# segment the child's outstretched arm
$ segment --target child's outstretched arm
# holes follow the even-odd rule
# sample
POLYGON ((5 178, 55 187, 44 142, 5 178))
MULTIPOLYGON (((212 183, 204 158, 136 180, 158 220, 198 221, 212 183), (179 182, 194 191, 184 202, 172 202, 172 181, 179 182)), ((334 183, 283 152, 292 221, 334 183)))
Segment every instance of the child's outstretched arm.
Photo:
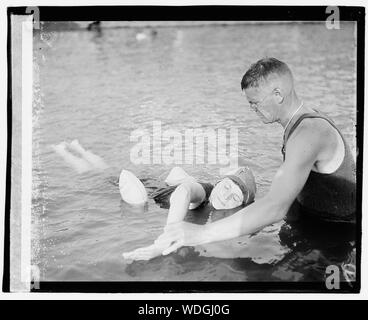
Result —
POLYGON ((202 185, 197 182, 191 181, 189 182, 185 182, 179 185, 171 195, 170 200, 170 207, 166 225, 178 222, 183 221, 189 208, 190 203, 200 203, 205 200, 206 194, 204 189, 202 185))
MULTIPOLYGON (((189 208, 190 203, 201 203, 205 199, 206 195, 205 191, 202 185, 194 181, 188 181, 180 184, 174 191, 171 195, 170 200, 170 207, 168 217, 166 222, 166 226, 178 222, 183 221, 189 208)), ((168 248, 169 244, 159 244, 153 243, 152 245, 134 250, 134 251, 123 253, 123 257, 127 260, 133 261, 136 260, 149 260, 158 256, 162 255, 162 252, 168 248)))

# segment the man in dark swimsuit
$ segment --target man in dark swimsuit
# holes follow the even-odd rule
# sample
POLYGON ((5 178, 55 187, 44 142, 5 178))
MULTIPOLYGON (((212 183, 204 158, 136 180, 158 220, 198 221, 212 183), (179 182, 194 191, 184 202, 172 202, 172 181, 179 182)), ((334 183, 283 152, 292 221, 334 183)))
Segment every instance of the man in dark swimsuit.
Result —
POLYGON ((351 222, 355 220, 356 189, 354 157, 341 133, 330 119, 302 101, 295 92, 292 73, 286 64, 274 58, 264 58, 253 64, 243 77, 241 86, 251 107, 265 124, 277 122, 284 128, 283 154, 284 162, 278 170, 273 180, 269 191, 265 196, 239 211, 233 215, 206 225, 197 225, 186 222, 180 222, 167 225, 164 233, 155 241, 162 246, 168 246, 162 254, 168 254, 183 246, 190 246, 228 239, 255 232, 286 217, 289 209, 296 200, 305 213, 328 221, 351 222))

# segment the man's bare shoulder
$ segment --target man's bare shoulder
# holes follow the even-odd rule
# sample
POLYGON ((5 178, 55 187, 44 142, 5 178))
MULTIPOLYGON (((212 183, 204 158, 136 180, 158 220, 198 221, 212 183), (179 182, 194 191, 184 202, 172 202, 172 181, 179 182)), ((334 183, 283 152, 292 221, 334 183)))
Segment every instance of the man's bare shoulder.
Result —
POLYGON ((300 141, 300 140, 315 141, 321 143, 326 142, 330 143, 335 141, 335 134, 334 129, 329 122, 323 119, 319 118, 304 118, 297 127, 292 135, 291 135, 289 140, 300 141))
POLYGON ((335 152, 338 142, 334 129, 328 121, 318 118, 306 118, 300 123, 288 140, 286 149, 286 153, 295 155, 298 154, 305 158, 306 153, 316 161, 324 161, 330 158, 333 153, 335 152))

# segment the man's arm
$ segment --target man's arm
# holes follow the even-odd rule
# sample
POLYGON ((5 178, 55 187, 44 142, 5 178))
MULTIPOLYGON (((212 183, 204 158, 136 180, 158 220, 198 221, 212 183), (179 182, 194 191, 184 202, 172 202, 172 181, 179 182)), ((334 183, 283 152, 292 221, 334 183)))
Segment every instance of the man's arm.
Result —
POLYGON ((255 232, 270 224, 274 223, 283 219, 291 205, 303 187, 316 160, 325 143, 320 131, 311 129, 307 121, 300 125, 288 142, 285 162, 278 170, 272 182, 270 190, 266 196, 243 209, 231 216, 203 226, 195 225, 183 222, 166 228, 164 234, 160 237, 160 241, 167 241, 168 245, 173 244, 163 254, 167 254, 184 245, 195 245, 224 240, 255 232))

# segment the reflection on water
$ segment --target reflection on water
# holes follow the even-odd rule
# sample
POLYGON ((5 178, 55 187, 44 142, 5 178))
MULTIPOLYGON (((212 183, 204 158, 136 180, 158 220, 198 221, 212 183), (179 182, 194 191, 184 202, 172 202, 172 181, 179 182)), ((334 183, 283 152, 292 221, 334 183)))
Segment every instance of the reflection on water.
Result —
MULTIPOLYGON (((34 145, 36 164, 34 174, 43 190, 34 201, 36 208, 35 215, 40 241, 33 260, 40 265, 43 279, 48 280, 144 280, 311 281, 324 279, 326 265, 351 261, 351 250, 355 246, 353 234, 349 230, 313 225, 309 227, 290 222, 282 222, 252 235, 220 243, 194 248, 182 248, 177 253, 145 262, 135 262, 128 265, 122 260, 121 253, 149 244, 162 232, 168 209, 160 208, 151 198, 145 208, 132 208, 122 202, 116 182, 122 168, 130 170, 141 178, 150 194, 158 188, 173 165, 158 164, 148 165, 134 165, 130 160, 130 150, 135 143, 129 140, 131 132, 136 129, 151 129, 153 121, 161 121, 163 128, 183 132, 188 128, 228 129, 236 126, 239 131, 239 153, 242 158, 252 163, 260 197, 266 193, 276 169, 282 162, 280 150, 282 131, 278 125, 263 125, 249 109, 240 89, 240 79, 249 65, 263 56, 274 56, 288 63, 295 74, 297 89, 302 98, 330 115, 345 135, 355 154, 356 93, 354 24, 343 23, 340 30, 326 30, 323 24, 299 25, 240 25, 224 27, 156 28, 157 33, 153 34, 147 29, 106 29, 86 31, 50 31, 49 42, 40 41, 36 33, 34 41, 35 60, 38 68, 43 105, 36 110, 37 124, 34 128, 36 140, 34 145), (78 176, 61 161, 50 149, 49 145, 78 138, 83 146, 102 157, 111 167, 103 173, 85 173, 78 176)), ((188 173, 205 182, 215 182, 219 176, 219 165, 181 165, 188 173)), ((196 215, 192 213, 187 218, 191 222, 204 223, 209 220, 210 209, 196 215)), ((212 213, 211 219, 223 218, 223 213, 212 213)))

